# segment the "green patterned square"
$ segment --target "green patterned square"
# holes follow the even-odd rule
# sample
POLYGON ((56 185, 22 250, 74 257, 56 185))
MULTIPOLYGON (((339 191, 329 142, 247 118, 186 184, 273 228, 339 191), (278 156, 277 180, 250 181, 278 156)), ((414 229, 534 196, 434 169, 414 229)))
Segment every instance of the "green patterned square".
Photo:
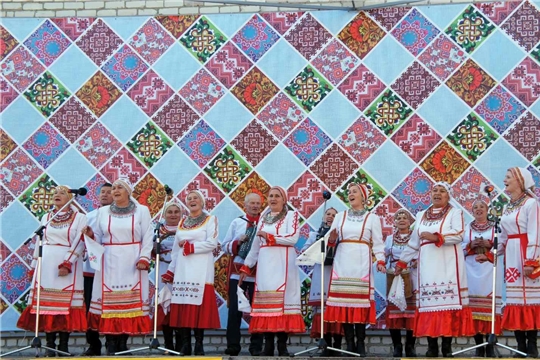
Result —
POLYGON ((473 112, 466 117, 447 137, 448 141, 463 155, 473 162, 490 146, 494 143, 498 136, 478 115, 473 112))
POLYGON ((203 16, 187 31, 186 31, 180 39, 180 43, 194 56, 203 64, 227 41, 227 37, 214 26, 207 17, 203 16))
POLYGON ((127 144, 127 146, 135 155, 139 159, 148 167, 150 168, 173 146, 173 142, 168 138, 162 130, 151 121, 149 121, 127 144))
POLYGON ((231 147, 228 146, 221 152, 205 167, 204 172, 213 180, 215 184, 228 193, 238 185, 249 174, 252 169, 248 163, 231 147))
POLYGON ((339 198, 349 207, 348 194, 348 185, 353 182, 365 185, 368 189, 368 197, 367 204, 365 205, 368 210, 371 210, 377 206, 377 204, 381 202, 387 194, 383 187, 378 184, 372 177, 363 170, 360 170, 352 176, 336 193, 339 198))
POLYGON ((29 89, 24 94, 27 100, 31 102, 47 119, 68 99, 71 94, 69 92, 62 84, 47 71, 31 85, 29 89))
POLYGON ((534 167, 535 166, 540 172, 540 156, 538 157, 534 160, 533 161, 532 163, 534 167))
POLYGON ((19 197, 19 201, 36 217, 40 220, 47 213, 51 210, 53 205, 52 198, 54 189, 57 185, 49 176, 45 174, 32 185, 19 197))
POLYGON ((473 52, 482 42, 484 42, 495 29, 495 26, 486 18, 473 6, 469 6, 463 11, 445 31, 451 38, 469 54, 473 52))
POLYGON ((392 90, 388 89, 365 110, 365 115, 379 128, 387 135, 390 135, 398 129, 409 117, 412 113, 412 109, 396 94, 392 90))
POLYGON ((537 61, 539 64, 540 62, 540 43, 531 53, 531 57, 537 61))
POLYGON ((333 88, 332 85, 311 66, 306 66, 289 84, 284 90, 292 97, 292 99, 308 113, 312 111, 330 92, 333 88))

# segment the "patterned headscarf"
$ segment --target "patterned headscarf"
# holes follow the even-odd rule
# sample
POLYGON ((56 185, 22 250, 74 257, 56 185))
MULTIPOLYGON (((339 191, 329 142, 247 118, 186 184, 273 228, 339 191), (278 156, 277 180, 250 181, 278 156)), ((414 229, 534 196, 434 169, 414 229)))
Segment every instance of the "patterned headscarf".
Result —
POLYGON ((454 198, 453 197, 453 191, 449 183, 443 181, 439 181, 433 185, 433 189, 434 188, 438 186, 442 186, 441 187, 445 188, 449 195, 450 199, 454 198))
POLYGON ((282 187, 278 186, 274 186, 270 188, 269 193, 273 190, 277 190, 279 191, 281 195, 284 200, 284 206, 286 206, 286 204, 288 201, 287 193, 286 192, 282 187))
POLYGON ((354 182, 351 182, 347 187, 348 191, 349 189, 350 191, 351 187, 355 186, 359 188, 362 194, 364 202, 367 202, 368 196, 368 190, 366 186, 365 185, 354 182))
POLYGON ((517 179, 520 185, 522 190, 525 191, 529 190, 534 191, 534 184, 535 186, 534 180, 531 173, 528 169, 524 168, 514 167, 507 170, 511 172, 513 176, 513 177, 517 179))
POLYGON ((175 206, 181 210, 182 212, 182 207, 176 199, 174 199, 165 204, 164 211, 165 214, 169 208, 173 206, 175 206))

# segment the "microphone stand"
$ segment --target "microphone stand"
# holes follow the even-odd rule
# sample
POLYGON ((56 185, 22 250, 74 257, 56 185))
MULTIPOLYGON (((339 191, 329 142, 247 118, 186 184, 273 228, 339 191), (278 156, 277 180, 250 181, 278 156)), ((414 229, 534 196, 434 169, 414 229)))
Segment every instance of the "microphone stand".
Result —
POLYGON ((153 330, 153 337, 147 347, 142 347, 134 349, 117 352, 111 355, 120 355, 137 352, 145 350, 152 350, 156 349, 176 355, 180 355, 180 353, 174 350, 165 348, 161 346, 158 338, 157 337, 157 328, 158 306, 159 284, 159 271, 161 248, 161 239, 159 235, 160 229, 163 225, 162 221, 164 217, 165 207, 168 201, 170 194, 169 189, 172 195, 172 190, 166 186, 166 197, 161 212, 159 220, 155 227, 153 241, 155 244, 156 261, 155 259, 155 285, 156 289, 154 295, 154 307, 153 330))
MULTIPOLYGON (((498 342, 497 336, 495 331, 496 325, 496 290, 497 274, 498 252, 498 233, 500 233, 500 229, 499 225, 500 219, 494 210, 492 213, 495 219, 494 239, 492 248, 493 260, 492 287, 491 322, 491 332, 488 336, 488 340, 480 344, 451 353, 454 355, 468 351, 488 345, 492 345, 497 358, 501 357, 497 347, 501 347, 527 358, 527 354, 508 346, 498 342)), ((491 197, 491 191, 486 190, 486 191, 490 200, 490 210, 494 209, 494 203, 493 205, 494 198, 491 197)))
MULTIPOLYGON (((324 338, 324 308, 325 280, 324 272, 326 252, 326 245, 323 238, 320 242, 320 250, 321 262, 320 266, 321 286, 321 292, 320 307, 321 311, 320 324, 320 337, 316 347, 312 347, 302 351, 292 354, 291 357, 293 357, 307 353, 310 353, 310 357, 319 352, 326 350, 331 350, 352 356, 360 357, 360 355, 356 353, 347 351, 340 348, 336 348, 329 346, 324 338)), ((325 225, 324 217, 326 212, 327 200, 331 197, 326 197, 323 192, 323 196, 325 196, 325 200, 323 210, 323 217, 320 229, 325 225)), ((318 239, 321 234, 319 230, 318 239)))
POLYGON ((36 267, 36 279, 35 283, 36 293, 36 302, 35 307, 36 311, 35 332, 34 337, 30 345, 0 355, 0 358, 5 356, 24 351, 31 348, 35 348, 36 352, 36 357, 40 357, 40 348, 52 351, 60 355, 67 356, 72 356, 72 354, 57 349, 42 345, 39 335, 40 313, 41 280, 42 268, 43 246, 43 239, 44 231, 50 222, 51 223, 64 209, 68 208, 78 195, 78 193, 74 193, 74 196, 62 207, 44 224, 39 227, 34 233, 34 235, 24 242, 25 245, 31 242, 36 235, 38 236, 38 255, 36 267))

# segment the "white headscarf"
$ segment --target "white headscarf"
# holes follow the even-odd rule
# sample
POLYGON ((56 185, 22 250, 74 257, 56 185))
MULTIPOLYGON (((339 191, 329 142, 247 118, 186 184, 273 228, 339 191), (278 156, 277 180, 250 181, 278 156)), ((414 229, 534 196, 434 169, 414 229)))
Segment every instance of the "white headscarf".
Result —
POLYGON ((517 180, 519 183, 522 190, 534 198, 538 200, 538 199, 534 191, 535 183, 533 177, 531 173, 528 169, 524 168, 516 167, 508 169, 517 180))

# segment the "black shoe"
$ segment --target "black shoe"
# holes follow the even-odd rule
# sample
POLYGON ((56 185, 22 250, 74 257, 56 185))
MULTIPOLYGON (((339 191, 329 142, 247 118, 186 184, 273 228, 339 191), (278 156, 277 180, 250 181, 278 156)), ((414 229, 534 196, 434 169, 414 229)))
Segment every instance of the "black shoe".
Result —
POLYGON ((230 346, 226 348, 224 352, 227 355, 234 356, 238 356, 241 350, 241 348, 234 346, 230 346))
POLYGON ((452 341, 452 337, 443 337, 442 339, 442 343, 441 348, 442 356, 446 358, 453 358, 451 345, 452 341))
POLYGON ((117 351, 117 344, 119 336, 117 335, 106 335, 106 349, 107 349, 106 353, 108 356, 115 355, 115 354, 117 351))
POLYGON ((288 334, 284 332, 279 332, 281 333, 277 333, 277 344, 278 356, 283 357, 289 357, 290 355, 288 351, 287 346, 288 334))
POLYGON ((365 339, 366 335, 365 331, 366 329, 366 324, 355 324, 355 329, 357 342, 356 353, 360 355, 360 357, 366 357, 365 339))
MULTIPOLYGON (((354 324, 344 323, 342 326, 344 332, 346 343, 346 350, 349 352, 356 352, 356 346, 354 332, 354 324)), ((348 354, 347 354, 347 356, 353 356, 348 354)))
POLYGON ((475 357, 485 357, 485 349, 484 347, 480 347, 475 349, 475 357))
MULTIPOLYGON (((526 354, 527 354, 527 344, 526 340, 527 340, 526 332, 524 331, 516 331, 514 332, 517 343, 517 350, 526 354)), ((524 358, 527 357, 518 353, 515 353, 514 358, 524 358)))
POLYGON ((537 330, 530 330, 526 332, 527 342, 527 351, 528 357, 534 358, 538 358, 539 354, 537 346, 537 334, 538 334, 537 330))
POLYGON ((437 358, 439 354, 438 343, 438 338, 429 337, 427 338, 428 342, 428 349, 426 353, 426 357, 433 358, 437 358))
POLYGON ((191 341, 191 328, 178 328, 176 335, 177 342, 176 340, 175 350, 182 356, 191 356, 192 352, 191 341))
POLYGON ((417 357, 417 355, 415 349, 415 345, 407 344, 405 346, 405 356, 408 358, 412 358, 417 357))
POLYGON ((101 348, 98 349, 91 346, 81 355, 84 356, 101 356, 101 348))
POLYGON ((487 344, 485 350, 485 357, 490 358, 497 358, 496 354, 494 350, 494 346, 489 344, 487 344))
POLYGON ((194 329, 195 344, 194 349, 194 355, 199 356, 204 356, 205 354, 203 345, 204 335, 204 329, 194 329))
POLYGON ((58 352, 58 356, 61 357, 72 356, 69 353, 68 345, 70 333, 66 332, 60 332, 59 335, 59 341, 58 350, 68 354, 68 355, 63 354, 58 352))
MULTIPOLYGON (((51 333, 46 333, 46 346, 52 349, 56 349, 56 342, 55 344, 56 338, 56 333, 54 332, 49 332, 51 333)), ((52 351, 53 350, 46 349, 44 356, 45 357, 56 357, 56 352, 52 351)))
POLYGON ((395 344, 393 348, 393 354, 392 356, 397 358, 401 358, 403 355, 403 348, 402 344, 395 344))
POLYGON ((274 338, 275 334, 273 333, 265 333, 264 338, 265 343, 264 344, 264 348, 262 354, 265 356, 274 356, 274 349, 275 351, 274 342, 274 338))

